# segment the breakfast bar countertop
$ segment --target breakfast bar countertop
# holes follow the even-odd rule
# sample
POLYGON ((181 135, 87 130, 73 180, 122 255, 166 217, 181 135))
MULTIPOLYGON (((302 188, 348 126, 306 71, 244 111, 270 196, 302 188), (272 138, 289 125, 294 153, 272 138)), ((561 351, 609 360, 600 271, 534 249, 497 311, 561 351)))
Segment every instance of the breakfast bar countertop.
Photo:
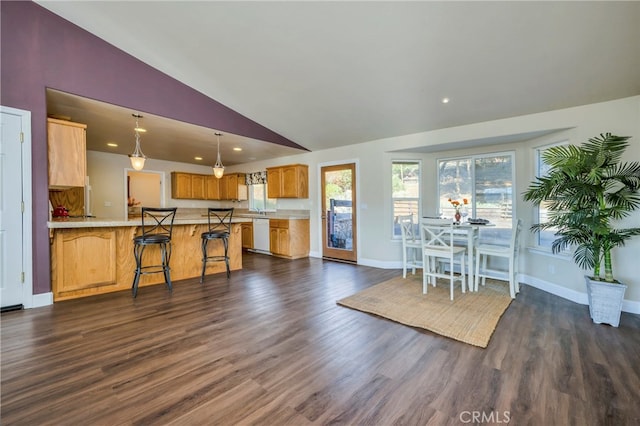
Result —
MULTIPOLYGON (((127 220, 123 219, 104 219, 87 217, 85 218, 54 218, 46 223, 49 229, 76 228, 107 227, 130 227, 141 226, 141 217, 132 218, 127 220)), ((174 219, 174 225, 207 224, 207 217, 188 217, 178 218, 174 219)), ((234 217, 231 223, 246 223, 251 222, 251 218, 234 217)))
MULTIPOLYGON (((53 218, 46 223, 49 229, 81 228, 104 227, 128 227, 141 226, 141 218, 138 216, 129 219, 119 218, 76 217, 71 218, 69 217, 53 218)), ((233 214, 232 223, 251 223, 254 218, 277 219, 287 219, 291 220, 302 219, 309 219, 309 214, 307 210, 285 210, 261 214, 244 210, 241 210, 233 214)), ((174 225, 207 224, 207 217, 206 213, 192 211, 186 214, 180 214, 180 208, 174 221, 174 225)))

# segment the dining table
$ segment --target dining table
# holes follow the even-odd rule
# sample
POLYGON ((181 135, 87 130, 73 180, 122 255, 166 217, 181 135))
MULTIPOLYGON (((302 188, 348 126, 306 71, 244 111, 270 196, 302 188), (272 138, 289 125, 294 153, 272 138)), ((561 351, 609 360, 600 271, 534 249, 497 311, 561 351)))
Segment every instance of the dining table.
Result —
MULTIPOLYGON (((453 224, 454 244, 464 244, 467 249, 467 264, 468 271, 467 276, 470 284, 474 282, 475 262, 475 249, 479 236, 479 232, 480 228, 491 227, 496 225, 490 222, 486 223, 472 223, 468 222, 456 223, 453 224)), ((472 289, 473 289, 473 286, 467 286, 472 289)))

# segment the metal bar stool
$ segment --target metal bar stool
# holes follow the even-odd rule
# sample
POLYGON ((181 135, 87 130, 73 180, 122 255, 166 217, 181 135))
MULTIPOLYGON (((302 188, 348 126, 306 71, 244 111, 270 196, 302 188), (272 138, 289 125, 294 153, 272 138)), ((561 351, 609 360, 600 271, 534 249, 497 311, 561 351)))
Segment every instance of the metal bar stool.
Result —
POLYGON ((202 270, 200 282, 203 283, 207 262, 224 261, 226 265, 226 270, 227 278, 230 278, 230 271, 228 251, 228 242, 231 231, 231 221, 234 208, 208 208, 208 231, 201 234, 202 258, 202 270), (224 247, 224 255, 208 255, 207 248, 210 240, 220 239, 224 247))
POLYGON ((171 255, 171 240, 173 223, 177 208, 160 208, 142 207, 142 234, 133 238, 134 246, 134 255, 136 262, 136 268, 132 287, 133 297, 136 298, 137 294, 140 275, 163 272, 169 291, 173 290, 172 289, 169 264, 171 255), (161 264, 143 266, 142 261, 143 253, 146 247, 151 245, 158 245, 161 252, 161 264))

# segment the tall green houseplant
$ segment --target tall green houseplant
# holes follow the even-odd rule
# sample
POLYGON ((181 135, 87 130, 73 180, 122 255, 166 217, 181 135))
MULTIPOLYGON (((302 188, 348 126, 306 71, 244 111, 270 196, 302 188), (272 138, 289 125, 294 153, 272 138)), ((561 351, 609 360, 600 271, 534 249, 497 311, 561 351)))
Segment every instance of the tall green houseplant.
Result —
POLYGON ((593 279, 601 280, 600 267, 604 262, 604 281, 615 282, 612 268, 611 255, 612 248, 624 245, 625 241, 635 235, 640 235, 640 228, 615 229, 614 222, 626 217, 640 206, 640 162, 622 162, 624 151, 628 146, 628 138, 607 133, 591 139, 579 146, 563 146, 551 147, 544 152, 543 159, 551 168, 547 176, 536 178, 524 194, 524 200, 544 205, 548 210, 548 222, 532 225, 532 231, 552 230, 558 237, 551 246, 554 254, 572 246, 576 247, 573 258, 577 265, 587 270, 593 270, 593 279))

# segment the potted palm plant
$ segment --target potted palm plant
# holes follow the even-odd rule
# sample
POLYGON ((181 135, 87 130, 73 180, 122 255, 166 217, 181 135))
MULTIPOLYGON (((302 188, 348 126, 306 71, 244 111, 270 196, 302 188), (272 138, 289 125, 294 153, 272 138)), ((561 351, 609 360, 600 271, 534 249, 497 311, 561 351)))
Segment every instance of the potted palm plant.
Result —
POLYGON ((596 323, 606 323, 618 327, 626 286, 614 279, 611 256, 613 247, 623 246, 628 239, 640 234, 640 228, 615 228, 615 222, 628 216, 640 206, 640 162, 622 162, 623 154, 628 145, 628 138, 607 133, 591 139, 579 146, 574 145, 551 147, 544 152, 543 160, 551 167, 547 176, 536 178, 524 194, 524 200, 545 205, 548 210, 548 221, 531 226, 532 231, 552 230, 557 236, 551 247, 554 254, 575 246, 573 257, 576 264, 586 270, 592 270, 594 274, 585 277, 591 318, 596 323), (601 277, 601 265, 604 265, 604 277, 601 277))

